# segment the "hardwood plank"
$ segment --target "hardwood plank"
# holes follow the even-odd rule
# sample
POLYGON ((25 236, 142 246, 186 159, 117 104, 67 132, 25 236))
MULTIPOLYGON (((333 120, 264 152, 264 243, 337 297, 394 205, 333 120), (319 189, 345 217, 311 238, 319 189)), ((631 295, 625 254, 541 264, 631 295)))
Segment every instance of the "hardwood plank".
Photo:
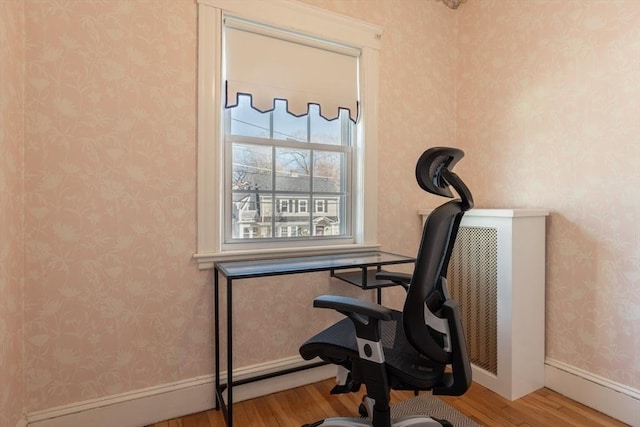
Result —
POLYGON ((209 419, 205 411, 200 413, 192 414, 181 418, 182 422, 182 427, 210 427, 209 419))
MULTIPOLYGON (((247 425, 254 425, 257 427, 266 427, 260 416, 254 400, 250 400, 246 401, 240 402, 234 406, 234 420, 236 424, 240 426, 247 425)), ((224 424, 224 419, 220 411, 215 411, 220 414, 221 423, 218 425, 223 426, 224 424)))
POLYGON ((264 409, 260 402, 257 400, 252 400, 247 402, 247 406, 246 407, 249 418, 248 419, 257 427, 272 427, 273 423, 269 424, 270 411, 264 409))
POLYGON ((578 403, 556 393, 556 395, 562 398, 564 403, 563 404, 562 411, 571 410, 579 413, 586 416, 590 419, 597 419, 600 424, 599 425, 610 427, 616 427, 627 426, 627 424, 623 423, 600 412, 586 406, 578 403))
POLYGON ((213 409, 206 412, 209 420, 209 425, 212 426, 223 426, 225 425, 223 417, 221 411, 218 411, 213 409))
POLYGON ((183 427, 182 424, 182 419, 180 418, 176 418, 178 419, 173 419, 165 421, 160 422, 153 425, 153 427, 183 427))
POLYGON ((282 400, 279 395, 273 398, 279 400, 280 400, 285 415, 288 415, 294 427, 298 427, 301 425, 322 419, 327 417, 317 404, 313 397, 307 392, 306 388, 301 388, 287 391, 282 393, 282 400))
MULTIPOLYGON (((472 402, 464 401, 457 401, 453 404, 451 406, 463 413, 478 424, 487 426, 492 425, 498 425, 496 420, 495 420, 489 416, 480 409, 474 406, 472 402)), ((510 425, 506 423, 502 425, 510 425)))
POLYGON ((327 382, 313 384, 305 388, 314 401, 316 406, 321 409, 322 413, 317 419, 311 421, 315 421, 329 417, 334 416, 335 412, 330 402, 326 397, 328 392, 323 390, 322 385, 327 382))

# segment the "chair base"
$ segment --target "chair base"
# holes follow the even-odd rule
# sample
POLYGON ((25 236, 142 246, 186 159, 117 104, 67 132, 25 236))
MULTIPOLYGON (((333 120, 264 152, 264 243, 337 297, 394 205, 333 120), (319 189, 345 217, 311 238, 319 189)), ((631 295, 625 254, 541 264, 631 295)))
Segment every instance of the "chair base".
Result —
MULTIPOLYGON (((445 420, 440 420, 425 416, 409 416, 391 420, 391 427, 453 427, 452 424, 445 420)), ((348 418, 330 418, 312 424, 308 424, 302 427, 375 427, 370 419, 348 418)))

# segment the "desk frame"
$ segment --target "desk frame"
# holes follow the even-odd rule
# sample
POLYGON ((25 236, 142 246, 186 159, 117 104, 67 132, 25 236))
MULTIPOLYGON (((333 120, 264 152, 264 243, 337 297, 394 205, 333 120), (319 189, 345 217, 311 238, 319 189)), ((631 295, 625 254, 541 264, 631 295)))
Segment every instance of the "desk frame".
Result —
POLYGON ((232 287, 233 280, 324 271, 329 271, 331 276, 363 289, 377 289, 377 301, 381 303, 381 287, 396 286, 393 282, 376 280, 372 274, 381 270, 383 266, 411 263, 415 263, 415 258, 379 251, 341 255, 328 255, 260 260, 215 262, 214 269, 215 374, 215 389, 216 409, 222 409, 224 418, 228 427, 233 427, 233 387, 324 365, 324 361, 244 379, 233 382, 233 325, 232 318, 233 304, 232 287), (220 380, 220 289, 219 274, 226 276, 227 341, 227 376, 226 383, 222 384, 220 380), (227 404, 222 395, 227 389, 227 404), (337 271, 338 270, 361 270, 354 272, 337 271))

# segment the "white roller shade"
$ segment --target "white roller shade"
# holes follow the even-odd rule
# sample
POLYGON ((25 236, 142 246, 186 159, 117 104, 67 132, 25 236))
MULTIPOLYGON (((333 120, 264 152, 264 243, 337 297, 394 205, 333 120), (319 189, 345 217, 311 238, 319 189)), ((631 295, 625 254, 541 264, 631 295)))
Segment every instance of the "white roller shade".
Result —
POLYGON ((225 16, 224 47, 224 64, 226 88, 226 108, 237 105, 237 94, 251 94, 253 107, 261 111, 273 110, 275 98, 287 100, 289 112, 297 116, 307 114, 308 104, 318 104, 323 118, 332 119, 338 116, 340 108, 349 109, 351 120, 356 121, 358 114, 358 60, 360 51, 356 49, 225 16))

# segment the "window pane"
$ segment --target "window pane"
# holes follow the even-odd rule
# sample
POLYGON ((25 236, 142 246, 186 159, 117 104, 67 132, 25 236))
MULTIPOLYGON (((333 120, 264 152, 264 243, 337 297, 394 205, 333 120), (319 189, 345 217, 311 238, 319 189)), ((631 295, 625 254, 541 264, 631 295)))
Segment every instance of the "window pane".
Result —
POLYGON ((298 201, 298 212, 303 213, 307 213, 309 212, 308 205, 309 207, 309 203, 308 199, 302 199, 298 201))
POLYGON ((288 113, 286 109, 286 102, 281 100, 275 100, 275 108, 273 112, 273 139, 282 140, 307 142, 308 140, 307 122, 308 124, 307 116, 296 117, 288 113))
POLYGON ((269 238, 273 237, 272 232, 273 199, 271 195, 260 194, 259 202, 260 200, 258 218, 259 238, 269 238))
POLYGON ((236 238, 252 237, 257 220, 257 195, 249 193, 233 193, 232 211, 233 225, 233 237, 236 238))
POLYGON ((280 148, 276 148, 276 190, 280 191, 299 192, 310 192, 310 187, 311 155, 311 150, 280 148))
POLYGON ((271 196, 258 193, 259 192, 234 192, 232 198, 233 199, 232 206, 232 238, 237 239, 271 238, 271 196))
POLYGON ((232 188, 235 190, 272 190, 272 151, 271 147, 234 143, 232 153, 232 188))
POLYGON ((268 138, 270 133, 270 128, 269 123, 270 117, 270 113, 262 113, 256 110, 251 107, 251 98, 246 95, 238 95, 238 106, 230 108, 231 118, 231 126, 230 133, 236 135, 268 138))
POLYGON ((345 155, 342 153, 319 151, 314 151, 313 164, 313 192, 344 192, 345 185, 343 177, 345 176, 345 155))
MULTIPOLYGON (((310 142, 318 143, 342 145, 341 118, 329 121, 320 116, 320 108, 316 105, 312 104, 309 109, 310 131, 310 142)), ((340 112, 341 116, 346 113, 342 109, 340 112)))

